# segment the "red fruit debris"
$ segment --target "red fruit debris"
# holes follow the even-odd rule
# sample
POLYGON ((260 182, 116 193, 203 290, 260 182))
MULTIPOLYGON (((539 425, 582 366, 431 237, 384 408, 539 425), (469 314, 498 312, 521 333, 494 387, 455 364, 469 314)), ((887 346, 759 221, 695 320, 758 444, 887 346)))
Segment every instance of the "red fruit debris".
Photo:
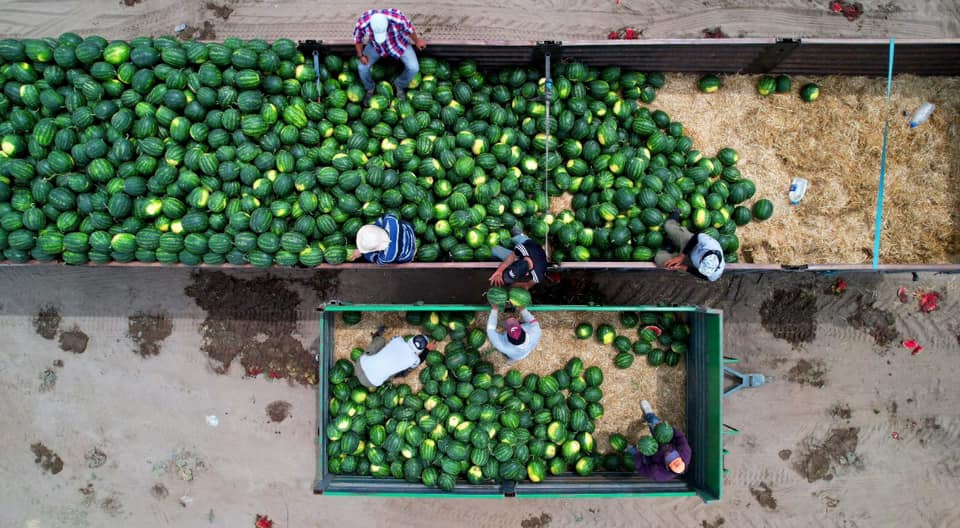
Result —
POLYGON ((938 300, 940 299, 940 295, 936 292, 928 292, 920 295, 919 307, 921 312, 925 313, 929 313, 936 309, 938 300))
POLYGON ((900 440, 900 436, 898 432, 895 431, 891 433, 891 437, 896 440, 900 440))
POLYGON ((658 337, 662 335, 662 331, 658 326, 652 325, 650 325, 645 327, 641 330, 652 330, 658 337))
POLYGON ((907 292, 905 287, 900 287, 897 292, 897 295, 901 303, 907 303, 908 301, 908 297, 907 292))
POLYGON ((847 285, 846 281, 842 278, 838 278, 834 284, 832 288, 834 294, 839 295, 845 292, 847 285))
POLYGON ((920 353, 923 349, 923 347, 918 345, 918 346, 914 348, 911 352, 911 355, 915 355, 914 356, 920 353))
POLYGON ((269 375, 268 373, 269 378, 274 379, 278 379, 282 378, 282 373, 281 373, 277 371, 270 371, 269 375))
POLYGON ((830 7, 833 12, 840 12, 843 10, 843 6, 839 3, 841 2, 833 1, 835 2, 831 2, 831 6, 830 7))
POLYGON ((273 521, 267 516, 257 514, 255 522, 255 528, 273 528, 273 521))
POLYGON ((247 369, 246 374, 249 377, 255 377, 259 375, 262 371, 258 368, 256 367, 252 367, 247 369))
POLYGON ((913 340, 905 340, 901 342, 903 346, 911 351, 911 355, 916 355, 923 350, 923 347, 913 340))
POLYGON ((638 38, 638 34, 636 32, 634 28, 626 28, 625 30, 624 39, 633 40, 637 39, 638 38))
POLYGON ((617 31, 611 31, 608 35, 607 39, 614 40, 619 39, 619 36, 617 31))

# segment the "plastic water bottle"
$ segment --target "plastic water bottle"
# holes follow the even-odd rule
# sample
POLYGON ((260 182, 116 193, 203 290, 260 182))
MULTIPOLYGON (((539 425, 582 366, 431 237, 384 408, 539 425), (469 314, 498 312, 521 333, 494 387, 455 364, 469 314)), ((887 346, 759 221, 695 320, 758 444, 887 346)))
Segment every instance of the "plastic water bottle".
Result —
POLYGON ((934 104, 929 102, 925 102, 919 106, 911 116, 909 124, 910 128, 914 128, 928 120, 935 108, 934 104))
POLYGON ((808 185, 808 180, 801 177, 794 177, 789 192, 789 198, 791 205, 797 205, 803 198, 808 185))

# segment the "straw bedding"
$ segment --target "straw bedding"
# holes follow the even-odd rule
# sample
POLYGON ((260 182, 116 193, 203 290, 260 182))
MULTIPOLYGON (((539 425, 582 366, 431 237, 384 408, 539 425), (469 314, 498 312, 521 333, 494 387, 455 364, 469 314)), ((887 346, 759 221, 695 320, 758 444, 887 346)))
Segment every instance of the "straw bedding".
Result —
MULTIPOLYGON (((622 329, 615 312, 588 313, 582 312, 534 312, 544 332, 536 349, 525 359, 512 366, 525 374, 532 372, 545 375, 563 367, 571 357, 580 357, 586 366, 597 365, 603 370, 604 375, 602 404, 606 413, 596 421, 595 438, 601 451, 609 450, 609 434, 616 432, 625 434, 632 443, 642 434, 647 434, 639 406, 640 399, 649 399, 659 417, 673 424, 685 424, 685 368, 683 362, 676 367, 661 366, 656 368, 651 367, 639 356, 631 367, 621 370, 613 366, 615 351, 611 345, 602 345, 594 339, 580 340, 575 337, 574 329, 579 322, 587 322, 595 327, 603 323, 611 324, 620 333, 636 341, 637 329, 622 329)), ((418 332, 418 328, 407 325, 401 312, 366 312, 361 322, 353 326, 346 326, 338 319, 335 327, 334 354, 337 359, 349 357, 351 349, 369 344, 371 334, 381 323, 387 327, 386 337, 418 332)), ((485 360, 493 364, 497 373, 503 374, 509 370, 505 363, 505 357, 487 344, 480 350, 485 360)), ((415 392, 420 389, 419 369, 405 377, 393 379, 393 383, 408 383, 415 392)), ((475 326, 483 328, 487 319, 487 313, 478 313, 475 326)))
MULTIPOLYGON (((757 184, 756 199, 769 198, 775 205, 774 217, 764 222, 752 222, 736 231, 741 241, 740 262, 770 264, 841 263, 870 263, 872 255, 877 194, 885 117, 889 117, 887 168, 880 259, 883 263, 960 263, 960 155, 960 77, 895 76, 889 107, 886 102, 886 79, 858 77, 794 77, 793 92, 762 97, 756 93, 757 76, 733 75, 723 77, 723 87, 714 94, 703 94, 696 88, 698 75, 672 74, 650 107, 666 111, 673 120, 682 122, 696 149, 713 156, 721 147, 732 147, 740 153, 739 169, 757 184), (927 99, 938 105, 930 120, 914 130, 907 127, 907 115, 927 99), (786 194, 794 176, 806 177, 810 183, 802 204, 790 207, 786 194), (818 101, 805 103, 796 95, 800 85, 814 81, 822 87, 818 101)), ((559 210, 566 204, 555 199, 550 209, 559 210)))

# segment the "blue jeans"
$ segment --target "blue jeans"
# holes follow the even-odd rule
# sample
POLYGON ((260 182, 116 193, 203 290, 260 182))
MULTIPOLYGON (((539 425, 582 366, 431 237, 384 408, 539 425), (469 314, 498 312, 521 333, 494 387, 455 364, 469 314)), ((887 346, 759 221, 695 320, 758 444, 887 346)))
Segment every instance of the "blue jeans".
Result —
MULTIPOLYGON (((413 46, 408 43, 404 52, 399 60, 404 64, 405 68, 401 75, 393 82, 397 89, 405 90, 419 71, 419 66, 418 59, 413 46)), ((358 73, 363 85, 367 91, 373 91, 375 87, 370 70, 373 65, 381 58, 372 45, 368 43, 364 49, 364 55, 368 57, 368 65, 358 63, 358 73)))
MULTIPOLYGON (((498 244, 497 246, 493 247, 491 251, 493 256, 502 261, 506 260, 513 251, 513 249, 508 249, 498 244)), ((530 240, 529 237, 521 233, 511 238, 515 245, 524 243, 525 241, 530 240)))
POLYGON ((649 427, 651 434, 654 434, 654 430, 656 425, 662 421, 657 417, 655 413, 648 413, 645 415, 645 419, 649 427))

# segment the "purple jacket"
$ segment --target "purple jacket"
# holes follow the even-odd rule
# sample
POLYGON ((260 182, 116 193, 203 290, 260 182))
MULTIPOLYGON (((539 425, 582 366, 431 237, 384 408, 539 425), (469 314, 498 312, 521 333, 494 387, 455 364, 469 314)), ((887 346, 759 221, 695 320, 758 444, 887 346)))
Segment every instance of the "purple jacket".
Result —
POLYGON ((636 471, 639 475, 647 477, 654 481, 667 481, 676 478, 678 475, 669 469, 665 463, 665 457, 671 448, 676 449, 679 455, 689 469, 692 452, 687 440, 681 431, 675 430, 673 440, 667 445, 661 445, 659 451, 652 456, 645 456, 638 452, 635 456, 635 467, 636 471))

